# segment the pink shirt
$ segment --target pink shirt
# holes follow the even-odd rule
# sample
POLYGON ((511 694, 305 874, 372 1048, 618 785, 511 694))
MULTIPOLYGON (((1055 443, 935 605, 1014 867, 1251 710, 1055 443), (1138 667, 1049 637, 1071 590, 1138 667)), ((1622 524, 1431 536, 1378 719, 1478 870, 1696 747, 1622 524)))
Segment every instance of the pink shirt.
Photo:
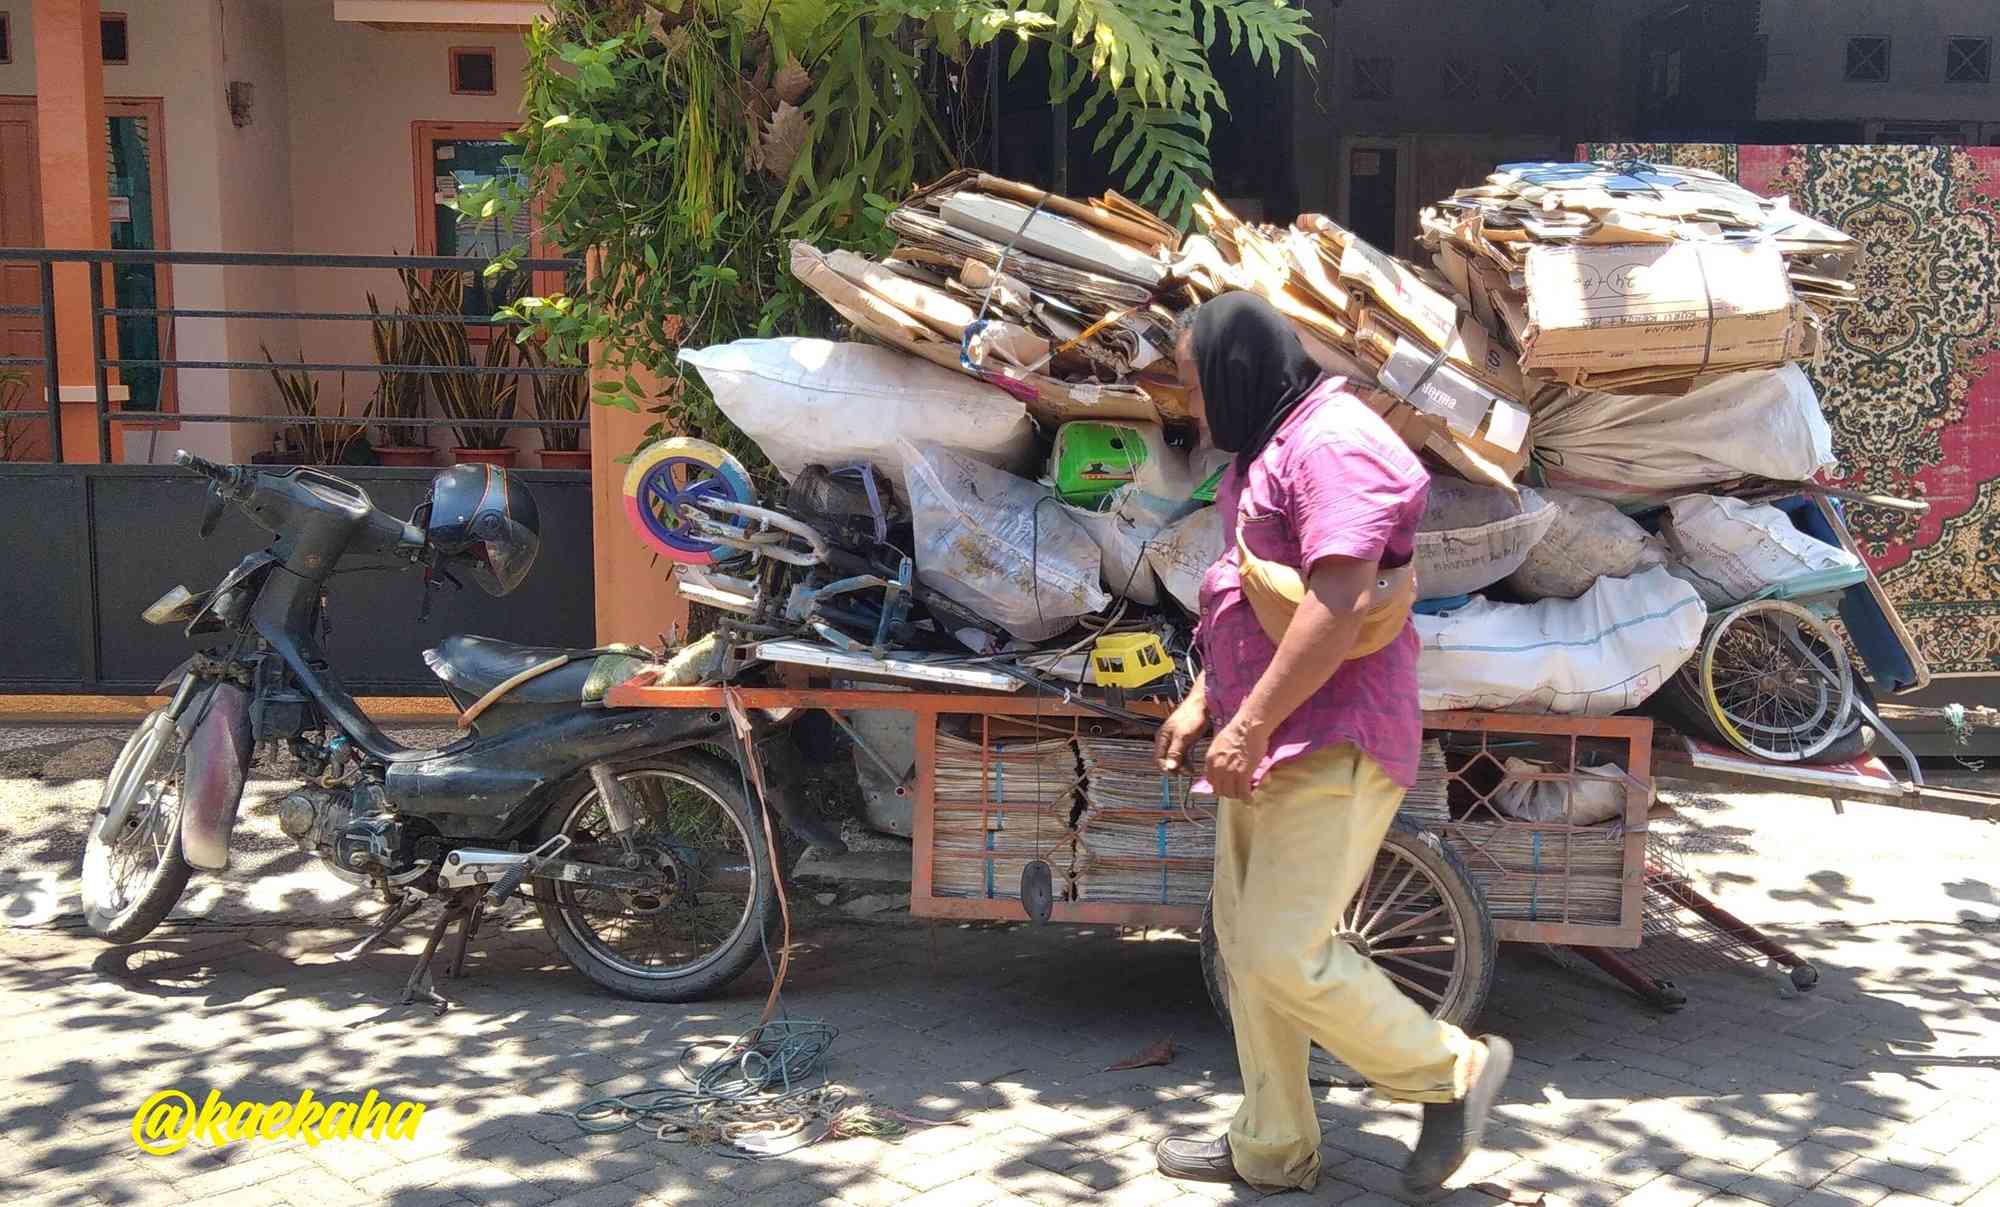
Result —
MULTIPOLYGON (((1430 479, 1416 457, 1368 406, 1344 389, 1345 380, 1331 377, 1300 403, 1252 463, 1246 484, 1233 466, 1219 486, 1216 503, 1224 519, 1224 555, 1207 570, 1202 585, 1199 635, 1211 714, 1218 728, 1234 717, 1276 652, 1242 592, 1235 534, 1240 520, 1248 549, 1258 557, 1302 570, 1325 557, 1341 557, 1400 565, 1409 562, 1430 479)), ((1406 788, 1414 784, 1423 731, 1416 676, 1419 643, 1413 625, 1378 653, 1343 663, 1328 682, 1277 727, 1253 784, 1283 761, 1350 742, 1376 761, 1390 778, 1406 788)))

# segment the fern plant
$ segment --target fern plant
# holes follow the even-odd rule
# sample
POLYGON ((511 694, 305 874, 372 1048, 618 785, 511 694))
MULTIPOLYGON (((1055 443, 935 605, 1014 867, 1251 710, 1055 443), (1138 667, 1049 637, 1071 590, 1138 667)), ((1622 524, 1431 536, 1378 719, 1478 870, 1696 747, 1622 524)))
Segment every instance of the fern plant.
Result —
MULTIPOLYGON (((1308 16, 1284 0, 552 0, 553 20, 536 22, 526 37, 525 120, 512 135, 519 170, 457 200, 470 217, 510 216, 531 205, 544 243, 590 259, 591 273, 560 296, 522 298, 502 315, 532 323, 558 359, 575 364, 586 343, 599 374, 594 401, 658 414, 657 430, 697 431, 761 462, 714 409, 697 378, 682 376, 674 356, 679 349, 747 336, 830 332, 833 316, 790 276, 784 254, 790 238, 878 253, 893 245, 883 223, 893 198, 971 157, 991 65, 1017 70, 1038 53, 1050 63, 1051 100, 1066 100, 1134 197, 1184 226, 1212 171, 1206 140, 1228 101, 1208 62, 1210 53, 1241 50, 1275 73, 1288 53, 1311 63, 1308 16)), ((491 276, 514 269, 519 248, 487 268, 491 276)))

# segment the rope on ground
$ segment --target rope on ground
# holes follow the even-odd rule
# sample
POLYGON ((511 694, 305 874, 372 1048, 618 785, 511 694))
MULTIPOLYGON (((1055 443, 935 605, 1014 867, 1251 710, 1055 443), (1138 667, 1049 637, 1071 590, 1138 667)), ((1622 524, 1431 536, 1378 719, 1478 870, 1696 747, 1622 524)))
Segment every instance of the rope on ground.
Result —
POLYGON ((758 1159, 782 1155, 827 1138, 900 1135, 908 1122, 931 1123, 860 1103, 848 1105, 846 1090, 824 1082, 824 1061, 837 1032, 829 1024, 779 1018, 725 1047, 722 1054, 704 1063, 692 1063, 696 1052, 715 1045, 695 1044, 683 1050, 679 1071, 686 1087, 662 1087, 596 1099, 564 1114, 586 1133, 607 1135, 643 1126, 665 1141, 720 1147, 727 1155, 758 1159))

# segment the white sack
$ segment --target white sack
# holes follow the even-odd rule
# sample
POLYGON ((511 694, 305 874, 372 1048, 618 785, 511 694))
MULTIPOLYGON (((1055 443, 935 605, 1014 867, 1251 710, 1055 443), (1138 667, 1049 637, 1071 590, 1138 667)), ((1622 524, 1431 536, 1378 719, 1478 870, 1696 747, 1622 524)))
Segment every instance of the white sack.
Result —
POLYGON ((1160 582, 1148 559, 1151 543, 1159 538, 1176 509, 1175 503, 1128 486, 1108 497, 1106 510, 1099 511, 1067 505, 1063 508, 1096 542, 1101 552, 1103 584, 1113 598, 1126 597, 1139 604, 1152 607, 1160 603, 1160 582))
POLYGON ((1681 667, 1697 648, 1708 613, 1694 589, 1658 566, 1630 578, 1603 580, 1577 600, 1550 599, 1531 604, 1498 603, 1480 597, 1445 615, 1412 617, 1422 643, 1418 670, 1421 705, 1425 710, 1464 709, 1603 716, 1638 706, 1681 667))
POLYGON ((1616 767, 1581 767, 1570 780, 1547 780, 1527 778, 1550 770, 1549 766, 1511 756, 1504 761, 1505 778, 1493 796, 1494 805, 1505 814, 1530 823, 1584 826, 1598 824, 1624 815, 1626 794, 1632 787, 1616 767))
POLYGON ((1207 506, 1178 521, 1162 532, 1147 548, 1146 557, 1165 591, 1190 613, 1199 613, 1201 582, 1208 568, 1224 554, 1224 519, 1216 506, 1207 506))
POLYGON ((1414 560, 1419 595, 1427 600, 1473 593, 1503 579, 1517 569, 1554 520, 1554 510, 1535 491, 1522 487, 1518 497, 1501 490, 1439 475, 1433 477, 1426 506, 1415 540, 1414 560))
POLYGON ((756 444, 788 480, 814 462, 831 467, 850 462, 872 462, 891 482, 902 483, 905 466, 898 442, 935 443, 1004 469, 1026 469, 1033 455, 1033 429, 1021 402, 1003 390, 896 350, 871 345, 786 337, 746 340, 680 352, 679 359, 697 369, 715 397, 719 409, 756 444))
POLYGON ((1776 507, 1717 496, 1689 495, 1671 500, 1664 528, 1673 551, 1672 572, 1692 584, 1711 608, 1730 607, 1788 580, 1829 571, 1858 569, 1861 561, 1844 549, 1821 541, 1798 529, 1784 512, 1776 507))
POLYGON ((1795 364, 1783 368, 1731 374, 1684 395, 1618 395, 1572 391, 1535 410, 1531 440, 1535 464, 1546 484, 1622 504, 1657 502, 1676 494, 1750 475, 1781 481, 1803 481, 1835 463, 1831 433, 1809 378, 1795 364))
POLYGON ((1623 578, 1668 559, 1664 544, 1609 502, 1545 488, 1537 493, 1549 503, 1554 518, 1541 540, 1531 547, 1520 567, 1506 578, 1507 587, 1528 600, 1552 598, 1574 599, 1589 590, 1601 577, 1623 578))
POLYGON ((1101 557, 1098 546, 1048 489, 944 447, 902 441, 900 450, 914 523, 916 573, 919 579, 955 602, 1000 625, 1016 637, 1030 642, 1050 639, 1071 626, 1078 617, 1104 608, 1110 600, 1099 587, 1101 557))

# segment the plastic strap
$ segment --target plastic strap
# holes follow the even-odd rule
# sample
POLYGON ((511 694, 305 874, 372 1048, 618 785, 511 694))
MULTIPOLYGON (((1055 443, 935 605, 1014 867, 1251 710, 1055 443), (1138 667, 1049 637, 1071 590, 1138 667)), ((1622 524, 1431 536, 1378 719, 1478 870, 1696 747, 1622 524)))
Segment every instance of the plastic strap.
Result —
POLYGON ((1538 921, 1538 908, 1537 893, 1541 859, 1541 831, 1531 831, 1531 867, 1529 912, 1531 921, 1538 921))
POLYGON ((1161 861, 1161 892, 1160 901, 1163 905, 1168 903, 1169 891, 1169 866, 1167 862, 1168 849, 1167 844, 1167 823, 1163 818, 1157 825, 1158 854, 1161 861))
POLYGON ((1413 395, 1418 391, 1435 375, 1448 359, 1448 349, 1440 349, 1428 365, 1408 389, 1409 393, 1413 395))
POLYGON ((1038 214, 1042 212, 1049 198, 1045 196, 1034 205, 1013 236, 1002 248, 992 269, 992 277, 982 297, 981 305, 974 321, 963 328, 960 344, 960 359, 962 367, 969 373, 979 373, 979 368, 970 358, 970 343, 988 324, 986 317, 992 295, 997 288, 1009 256, 1014 250, 1015 245, 1038 214))
POLYGON ((1712 355, 1715 316, 1712 291, 1706 270, 1705 262, 1700 253, 1701 245, 1697 244, 1695 253, 1698 272, 1705 295, 1706 320, 1704 327, 1704 348, 1702 360, 1693 376, 1698 377, 1708 368, 1712 355))
POLYGON ((861 481, 870 506, 877 542, 886 542, 888 531, 885 510, 882 505, 872 464, 867 462, 857 462, 832 470, 835 476, 850 473, 857 475, 861 481))

